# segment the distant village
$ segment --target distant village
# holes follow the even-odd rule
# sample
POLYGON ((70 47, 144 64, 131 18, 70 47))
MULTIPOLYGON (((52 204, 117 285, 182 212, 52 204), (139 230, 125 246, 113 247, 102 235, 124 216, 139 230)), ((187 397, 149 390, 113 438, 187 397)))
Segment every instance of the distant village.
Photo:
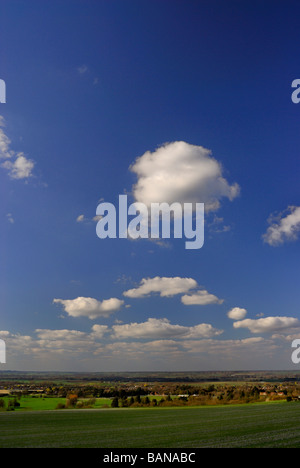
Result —
POLYGON ((112 400, 109 406, 116 407, 143 406, 159 406, 209 405, 243 403, 280 400, 293 401, 300 401, 300 381, 268 382, 206 382, 195 383, 173 382, 92 382, 73 382, 29 381, 10 381, 0 380, 0 397, 13 397, 16 401, 24 396, 31 396, 37 398, 50 398, 55 397, 65 399, 66 404, 61 404, 61 408, 68 406, 77 406, 79 399, 89 401, 90 406, 99 398, 106 398, 112 400))

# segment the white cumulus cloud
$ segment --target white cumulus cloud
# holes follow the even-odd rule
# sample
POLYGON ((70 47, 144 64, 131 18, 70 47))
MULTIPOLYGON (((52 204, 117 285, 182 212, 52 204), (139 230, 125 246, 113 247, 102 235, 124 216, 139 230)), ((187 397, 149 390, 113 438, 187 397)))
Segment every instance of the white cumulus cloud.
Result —
POLYGON ((223 175, 223 169, 220 163, 211 156, 211 151, 203 147, 190 144, 183 141, 177 141, 164 144, 153 152, 147 151, 134 162, 129 169, 137 175, 137 182, 133 187, 133 195, 137 202, 142 202, 148 206, 155 202, 165 202, 170 204, 174 202, 191 202, 205 203, 205 211, 214 211, 220 208, 220 199, 225 198, 232 200, 239 195, 240 188, 237 183, 230 185, 223 175))
POLYGON ((221 334, 224 331, 213 328, 212 325, 203 323, 192 327, 183 326, 175 324, 171 324, 169 320, 165 318, 159 319, 153 318, 149 318, 146 322, 125 324, 121 325, 114 325, 112 328, 114 333, 113 338, 124 339, 132 338, 139 339, 163 339, 173 338, 171 339, 180 338, 207 338, 221 334))
POLYGON ((263 237, 264 242, 272 246, 277 246, 284 243, 286 241, 290 241, 297 240, 300 230, 300 207, 295 206, 291 206, 286 209, 287 213, 281 213, 278 217, 271 216, 268 221, 270 225, 267 230, 263 237))
POLYGON ((94 326, 93 324, 91 336, 95 339, 99 339, 103 338, 103 337, 108 331, 108 327, 107 325, 103 325, 95 324, 94 326))
POLYGON ((235 307, 228 311, 227 316, 231 319, 236 320, 240 320, 244 319, 247 313, 247 310, 243 308, 237 307, 235 307))
POLYGON ((9 176, 13 179, 24 179, 28 178, 32 176, 32 172, 35 165, 35 163, 31 160, 26 158, 23 153, 18 153, 15 160, 14 161, 8 160, 2 163, 2 167, 8 170, 9 174, 9 176))
POLYGON ((111 298, 106 300, 100 301, 94 298, 86 297, 79 297, 70 300, 54 299, 53 302, 62 304, 66 313, 70 316, 75 317, 86 317, 92 320, 101 317, 107 317, 116 311, 120 309, 124 302, 125 301, 115 298, 111 298))
POLYGON ((135 298, 144 297, 149 295, 152 293, 159 293, 161 297, 165 297, 172 296, 189 291, 191 289, 197 287, 197 282, 193 278, 171 277, 161 277, 157 276, 153 278, 145 278, 141 280, 139 287, 128 290, 123 293, 125 297, 135 298))
POLYGON ((253 319, 246 319, 239 321, 234 322, 233 327, 236 328, 247 328, 253 333, 272 333, 278 331, 288 331, 291 329, 300 327, 300 323, 299 319, 293 317, 277 316, 270 316, 265 318, 253 319))
POLYGON ((218 304, 222 304, 225 300, 221 299, 205 290, 201 290, 189 295, 187 294, 182 296, 181 301, 183 304, 188 305, 199 305, 218 304))

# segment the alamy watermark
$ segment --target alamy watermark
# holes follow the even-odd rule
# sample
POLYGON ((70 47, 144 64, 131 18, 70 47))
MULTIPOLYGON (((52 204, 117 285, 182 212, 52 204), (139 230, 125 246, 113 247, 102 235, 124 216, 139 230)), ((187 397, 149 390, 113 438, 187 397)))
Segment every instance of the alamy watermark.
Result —
POLYGON ((291 359, 294 364, 299 364, 300 362, 300 339, 294 339, 292 342, 291 347, 296 349, 292 352, 291 359))
MULTIPOLYGON (((4 80, 0 79, 0 103, 6 103, 6 85, 4 80)), ((0 339, 0 363, 6 363, 6 346, 4 340, 0 339)))
POLYGON ((6 346, 4 340, 0 339, 0 363, 4 363, 5 365, 6 361, 6 346))
POLYGON ((292 93, 291 98, 293 103, 298 104, 300 101, 300 79, 294 79, 291 85, 292 88, 296 88, 292 93))
POLYGON ((6 84, 4 80, 0 79, 0 103, 6 103, 6 84))
POLYGON ((173 237, 177 239, 182 238, 188 239, 185 243, 185 249, 198 249, 202 247, 204 243, 204 203, 184 203, 174 202, 171 205, 165 202, 159 203, 152 203, 149 207, 145 204, 140 202, 135 202, 128 206, 127 203, 127 195, 119 195, 119 200, 118 215, 115 207, 112 203, 104 202, 100 203, 97 208, 96 214, 99 218, 96 228, 97 236, 101 239, 109 238, 154 239, 168 239, 172 237, 171 231, 173 226, 173 237), (135 217, 129 220, 130 215, 135 217))

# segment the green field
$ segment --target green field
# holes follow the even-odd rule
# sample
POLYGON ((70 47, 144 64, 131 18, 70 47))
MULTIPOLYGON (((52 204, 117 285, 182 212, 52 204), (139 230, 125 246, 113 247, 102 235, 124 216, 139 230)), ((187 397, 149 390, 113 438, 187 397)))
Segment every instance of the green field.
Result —
POLYGON ((159 408, 136 408, 47 411, 17 411, 0 413, 0 448, 24 447, 77 448, 83 447, 108 448, 156 448, 245 447, 300 447, 300 403, 267 403, 213 407, 159 408))
MULTIPOLYGON (((20 403, 20 407, 16 407, 14 411, 26 411, 31 410, 35 411, 48 410, 55 410, 58 404, 63 404, 66 402, 66 398, 54 397, 47 397, 43 398, 39 397, 34 397, 30 396, 23 396, 18 402, 20 403)), ((111 398, 97 398, 95 403, 94 408, 102 408, 104 405, 111 406, 111 398)), ((9 400, 13 400, 13 397, 2 397, 3 400, 5 403, 6 408, 9 400)))

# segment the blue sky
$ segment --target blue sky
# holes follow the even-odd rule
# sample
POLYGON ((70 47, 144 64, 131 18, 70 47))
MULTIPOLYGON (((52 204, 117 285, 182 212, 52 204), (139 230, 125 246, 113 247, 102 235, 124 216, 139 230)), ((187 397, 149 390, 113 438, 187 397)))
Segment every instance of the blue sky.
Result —
POLYGON ((23 370, 89 370, 98 371, 147 370, 296 369, 291 360, 291 341, 300 335, 299 304, 299 267, 300 197, 299 180, 300 106, 291 101, 292 81, 300 77, 298 54, 300 36, 298 24, 300 5, 295 1, 180 1, 172 0, 26 1, 0 1, 0 78, 6 82, 6 103, 0 103, 0 337, 6 341, 7 361, 0 368, 23 370), (131 201, 145 201, 145 192, 134 192, 144 178, 132 170, 138 159, 152 197, 167 193, 170 201, 189 202, 182 194, 192 192, 199 202, 216 203, 205 215, 205 243, 200 250, 186 250, 181 239, 160 243, 147 240, 99 239, 96 234, 96 208, 101 200, 117 204, 119 194, 127 193, 131 201), (209 150, 208 162, 216 161, 215 171, 209 181, 204 175, 203 148, 209 150), (221 178, 226 186, 222 194, 216 188, 221 178), (150 166, 145 164, 147 152, 152 153, 150 166))

